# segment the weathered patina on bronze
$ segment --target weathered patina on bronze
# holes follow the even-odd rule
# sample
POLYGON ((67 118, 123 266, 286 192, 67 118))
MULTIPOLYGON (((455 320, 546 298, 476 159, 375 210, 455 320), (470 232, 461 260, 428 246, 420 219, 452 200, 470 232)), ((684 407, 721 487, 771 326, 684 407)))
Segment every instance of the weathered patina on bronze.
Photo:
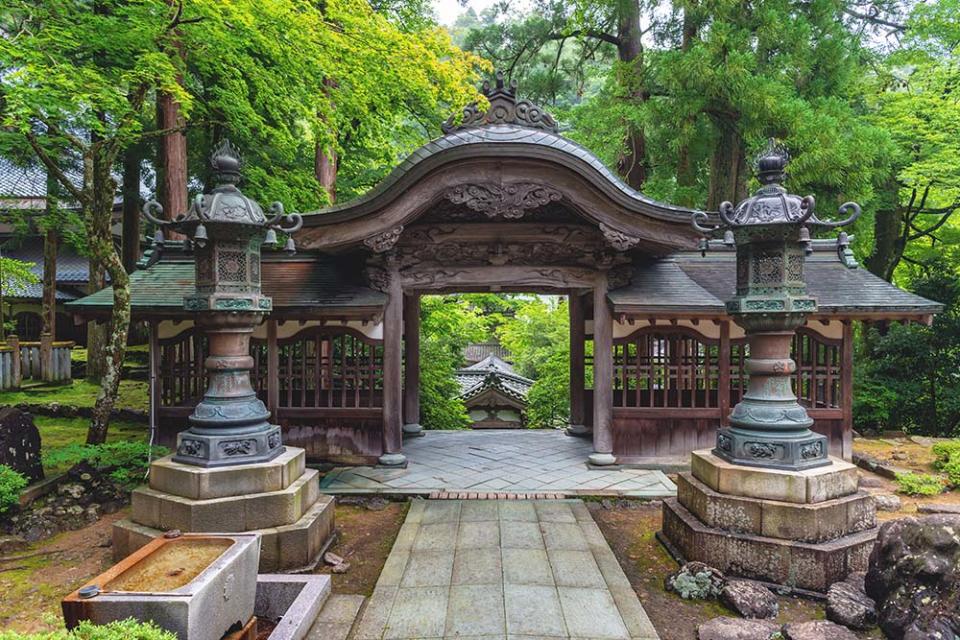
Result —
MULTIPOLYGON (((144 215, 161 230, 170 229, 185 235, 195 249, 195 287, 193 293, 184 298, 184 309, 196 313, 196 323, 207 334, 209 355, 204 363, 210 385, 188 419, 191 427, 179 434, 175 461, 200 466, 221 466, 269 461, 283 452, 280 427, 269 423, 270 414, 251 386, 250 371, 255 363, 249 353, 250 336, 272 306, 271 299, 261 294, 260 255, 262 245, 277 245, 277 231, 290 235, 303 225, 299 214, 284 215, 280 202, 271 204, 269 219, 258 203, 242 194, 239 189, 241 158, 226 139, 214 151, 211 161, 217 185, 209 194, 198 195, 187 213, 173 221, 163 220, 161 206, 156 201, 145 204, 144 215)), ((289 252, 294 252, 293 238, 289 237, 284 248, 289 252)))
POLYGON ((756 193, 735 207, 729 202, 722 203, 719 213, 721 224, 716 227, 703 227, 707 214, 697 213, 693 215, 693 225, 707 236, 722 233, 725 243, 735 243, 737 252, 736 295, 726 303, 728 313, 744 330, 750 347, 746 368, 750 376, 748 390, 729 415, 730 426, 719 430, 714 454, 732 463, 760 467, 801 470, 830 464, 827 438, 810 430, 813 421, 798 400, 790 382, 797 365, 791 358, 791 344, 797 329, 816 308, 816 300, 807 294, 804 273, 805 254, 810 244, 810 227, 839 227, 853 222, 860 215, 860 207, 853 202, 842 204, 839 212, 850 217, 838 222, 821 221, 814 215, 815 203, 813 196, 802 197, 788 193, 782 186, 788 157, 783 149, 772 143, 757 161, 758 178, 762 185, 756 193))

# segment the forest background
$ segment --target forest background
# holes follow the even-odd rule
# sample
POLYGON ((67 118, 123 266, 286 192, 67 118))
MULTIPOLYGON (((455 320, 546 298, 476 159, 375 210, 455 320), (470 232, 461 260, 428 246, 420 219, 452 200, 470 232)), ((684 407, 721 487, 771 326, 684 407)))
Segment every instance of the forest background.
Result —
MULTIPOLYGON (((960 434, 960 215, 960 0, 638 0, 498 2, 479 13, 467 8, 451 27, 440 27, 427 0, 38 0, 8 0, 0 11, 0 155, 19 164, 41 166, 48 174, 49 208, 41 218, 17 221, 53 242, 71 242, 92 258, 94 283, 110 279, 116 295, 111 324, 92 329, 89 372, 101 385, 88 440, 102 442, 117 393, 130 324, 128 279, 142 234, 136 211, 144 196, 156 193, 170 217, 185 211, 188 198, 209 186, 208 153, 225 136, 245 152, 245 193, 261 201, 282 200, 289 210, 307 211, 362 194, 419 144, 437 135, 444 117, 478 98, 476 84, 496 67, 518 82, 521 94, 549 109, 561 123, 563 134, 587 146, 634 188, 660 200, 709 209, 745 197, 752 187, 751 158, 772 136, 790 150, 790 191, 815 194, 824 211, 846 200, 860 201, 865 213, 855 226, 854 250, 865 269, 946 306, 931 326, 894 324, 859 331, 855 417, 858 429, 890 428, 943 436, 960 434), (111 234, 112 207, 116 198, 123 198, 123 241, 118 248, 111 234)), ((453 377, 467 342, 496 336, 510 349, 521 373, 535 378, 529 413, 530 426, 562 425, 567 406, 567 330, 564 300, 510 296, 425 297, 423 312, 423 421, 428 428, 453 428, 466 424, 453 377)))

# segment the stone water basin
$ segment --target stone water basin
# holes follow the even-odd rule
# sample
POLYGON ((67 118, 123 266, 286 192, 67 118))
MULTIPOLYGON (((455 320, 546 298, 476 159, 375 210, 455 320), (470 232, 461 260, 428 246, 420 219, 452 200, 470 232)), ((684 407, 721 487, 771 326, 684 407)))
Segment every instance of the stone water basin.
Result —
POLYGON ((151 620, 159 626, 176 633, 180 640, 220 640, 233 626, 246 624, 254 613, 260 541, 258 534, 187 534, 174 538, 157 538, 72 593, 61 602, 67 627, 72 628, 84 619, 100 624, 131 617, 144 621, 151 620))

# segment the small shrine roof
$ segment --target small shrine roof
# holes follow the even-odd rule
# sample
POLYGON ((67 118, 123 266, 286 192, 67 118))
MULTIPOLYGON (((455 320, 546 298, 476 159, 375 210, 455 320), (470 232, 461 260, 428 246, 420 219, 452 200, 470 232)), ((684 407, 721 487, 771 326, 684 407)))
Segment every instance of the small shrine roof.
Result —
POLYGON ((525 402, 527 394, 534 381, 515 373, 513 366, 493 354, 473 365, 461 369, 456 372, 456 378, 461 388, 460 398, 466 401, 478 396, 490 389, 495 389, 501 393, 520 402, 525 402))

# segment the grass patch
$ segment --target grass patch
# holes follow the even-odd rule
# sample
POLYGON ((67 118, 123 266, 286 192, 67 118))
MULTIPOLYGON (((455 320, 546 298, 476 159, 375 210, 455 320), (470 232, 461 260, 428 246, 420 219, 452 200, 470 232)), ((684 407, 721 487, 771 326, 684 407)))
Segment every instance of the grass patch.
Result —
MULTIPOLYGON (((42 450, 44 454, 73 445, 85 443, 89 420, 85 418, 71 418, 36 416, 34 421, 41 435, 42 450)), ((108 442, 125 441, 145 441, 149 436, 149 430, 146 425, 118 420, 112 420, 109 427, 108 436, 108 442)), ((69 466, 54 466, 48 467, 45 463, 44 470, 47 477, 65 472, 69 466)))
MULTIPOLYGON (((66 384, 47 384, 39 383, 26 385, 19 390, 0 392, 0 405, 15 405, 24 403, 41 404, 57 403, 77 407, 93 407, 100 388, 98 385, 83 379, 75 379, 66 384)), ((146 412, 148 408, 148 385, 147 381, 121 380, 115 409, 132 409, 146 412)))

